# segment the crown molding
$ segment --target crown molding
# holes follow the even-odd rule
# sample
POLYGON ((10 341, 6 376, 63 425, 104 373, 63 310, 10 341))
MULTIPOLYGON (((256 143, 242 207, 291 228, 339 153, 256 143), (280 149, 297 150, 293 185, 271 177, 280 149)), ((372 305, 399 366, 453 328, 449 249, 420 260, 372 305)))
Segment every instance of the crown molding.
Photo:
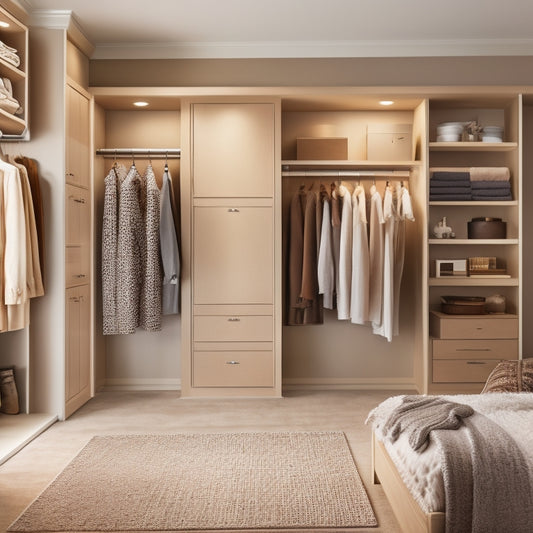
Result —
POLYGON ((92 59, 190 59, 213 58, 316 58, 369 57, 410 57, 459 56, 533 56, 533 39, 518 39, 478 40, 462 40, 362 41, 330 41, 322 42, 316 41, 256 42, 210 42, 156 43, 101 43, 96 45, 92 59))

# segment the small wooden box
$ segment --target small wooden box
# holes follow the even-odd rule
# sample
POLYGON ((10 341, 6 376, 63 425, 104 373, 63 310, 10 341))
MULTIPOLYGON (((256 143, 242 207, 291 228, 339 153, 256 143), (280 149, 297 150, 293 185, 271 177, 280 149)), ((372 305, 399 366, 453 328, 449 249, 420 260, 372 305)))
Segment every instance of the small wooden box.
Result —
POLYGON ((297 147, 297 160, 348 160, 348 139, 343 137, 336 138, 316 137, 318 138, 308 137, 301 137, 296 139, 297 147))

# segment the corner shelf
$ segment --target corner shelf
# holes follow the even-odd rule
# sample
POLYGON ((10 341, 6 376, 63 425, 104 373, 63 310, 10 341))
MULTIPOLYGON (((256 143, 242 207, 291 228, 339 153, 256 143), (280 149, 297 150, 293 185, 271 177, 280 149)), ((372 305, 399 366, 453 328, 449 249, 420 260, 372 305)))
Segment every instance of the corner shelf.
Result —
POLYGON ((429 286, 436 287, 458 287, 481 286, 518 286, 520 281, 516 278, 473 278, 466 276, 468 277, 461 277, 439 278, 435 277, 429 278, 429 286))
POLYGON ((456 239, 429 239, 427 244, 434 245, 515 245, 519 244, 519 239, 514 238, 504 239, 456 239))
POLYGON ((492 207, 497 206, 507 206, 514 207, 518 206, 518 200, 506 200, 504 201, 429 201, 429 206, 451 206, 455 207, 468 206, 472 207, 475 206, 488 206, 492 207))

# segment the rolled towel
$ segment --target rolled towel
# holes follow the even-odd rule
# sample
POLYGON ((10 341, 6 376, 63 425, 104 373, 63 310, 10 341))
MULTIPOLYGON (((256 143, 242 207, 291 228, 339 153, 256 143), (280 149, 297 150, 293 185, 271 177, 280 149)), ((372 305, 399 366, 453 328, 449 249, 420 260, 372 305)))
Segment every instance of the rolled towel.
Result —
POLYGON ((509 168, 505 167, 470 167, 470 177, 471 181, 496 181, 500 180, 505 181, 509 181, 510 177, 510 173, 509 168))
POLYGON ((469 172, 455 171, 436 171, 431 174, 431 179, 445 180, 452 181, 462 181, 469 180, 470 176, 469 172))
POLYGON ((471 182, 471 186, 473 190, 482 189, 503 189, 510 190, 511 186, 510 182, 508 181, 497 180, 491 181, 484 180, 482 181, 475 181, 471 182))
POLYGON ((449 181, 437 179, 431 179, 429 183, 431 187, 439 188, 456 187, 466 188, 471 189, 471 183, 469 180, 461 181, 449 181))

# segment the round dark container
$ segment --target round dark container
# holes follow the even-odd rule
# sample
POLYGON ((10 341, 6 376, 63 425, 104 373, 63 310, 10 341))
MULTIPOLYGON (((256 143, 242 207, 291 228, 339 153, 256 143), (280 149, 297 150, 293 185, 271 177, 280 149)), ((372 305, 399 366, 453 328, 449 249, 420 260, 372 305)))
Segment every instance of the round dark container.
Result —
POLYGON ((482 217, 473 218, 468 224, 467 222, 468 239, 506 239, 506 223, 499 218, 482 217))

